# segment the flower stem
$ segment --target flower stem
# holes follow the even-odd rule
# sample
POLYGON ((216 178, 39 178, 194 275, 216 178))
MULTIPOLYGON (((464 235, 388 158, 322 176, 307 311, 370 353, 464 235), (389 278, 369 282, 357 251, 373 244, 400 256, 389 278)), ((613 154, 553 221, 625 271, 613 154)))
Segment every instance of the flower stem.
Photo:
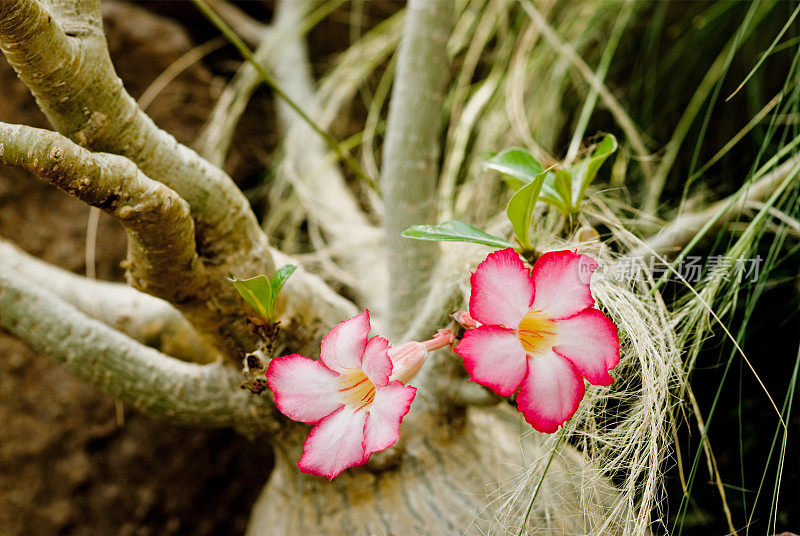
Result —
POLYGON ((521 536, 523 533, 533 507, 546 475, 558 449, 566 434, 566 426, 562 427, 562 428, 556 443, 549 457, 546 465, 529 504, 519 531, 517 536, 521 536))

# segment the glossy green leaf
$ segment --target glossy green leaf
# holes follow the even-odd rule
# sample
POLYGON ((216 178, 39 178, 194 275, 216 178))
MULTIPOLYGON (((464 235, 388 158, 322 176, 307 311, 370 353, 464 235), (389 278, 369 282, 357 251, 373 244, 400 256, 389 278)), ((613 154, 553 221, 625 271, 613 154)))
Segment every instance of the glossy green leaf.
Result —
POLYGON ((453 220, 444 222, 438 225, 419 225, 413 226, 403 232, 402 236, 421 240, 442 241, 452 241, 476 243, 498 248, 515 247, 511 243, 501 238, 490 235, 482 231, 463 222, 453 220))
POLYGON ((613 135, 607 134, 603 139, 593 150, 590 156, 575 163, 570 169, 572 176, 572 194, 571 202, 573 206, 577 207, 584 197, 586 188, 593 182, 600 168, 607 158, 617 150, 618 146, 616 139, 613 135))
POLYGON ((503 151, 485 162, 485 168, 500 172, 505 176, 507 181, 512 188, 518 189, 533 181, 535 177, 543 171, 543 167, 527 150, 519 148, 512 148, 503 151))
POLYGON ((298 268, 295 265, 287 264, 278 269, 273 275, 270 281, 271 287, 271 297, 270 308, 269 308, 271 315, 274 315, 275 304, 279 293, 288 279, 294 272, 298 268))
POLYGON ((530 238, 530 228, 534 209, 539 197, 547 172, 542 172, 535 177, 534 180, 519 189, 510 199, 506 208, 506 214, 511 223, 515 233, 523 247, 530 249, 533 247, 530 238))
POLYGON ((273 296, 277 296, 287 280, 293 274, 297 268, 295 265, 287 264, 278 269, 273 275, 271 279, 272 292, 273 296))
POLYGON ((570 174, 563 170, 554 170, 556 171, 547 173, 541 189, 540 199, 545 202, 553 206, 566 216, 570 214, 572 208, 570 192, 571 188, 570 183, 570 174))
POLYGON ((247 279, 242 279, 234 278, 230 279, 238 292, 244 300, 264 318, 268 320, 272 320, 272 306, 273 302, 272 285, 269 279, 264 274, 247 279))

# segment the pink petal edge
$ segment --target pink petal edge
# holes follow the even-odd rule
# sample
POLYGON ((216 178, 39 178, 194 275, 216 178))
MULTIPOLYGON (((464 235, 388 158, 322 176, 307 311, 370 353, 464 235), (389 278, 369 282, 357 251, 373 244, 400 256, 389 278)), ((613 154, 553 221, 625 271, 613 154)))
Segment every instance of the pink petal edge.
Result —
POLYGON ((532 276, 535 292, 532 307, 547 314, 552 320, 572 316, 589 307, 593 306, 595 302, 590 291, 590 285, 591 275, 598 266, 597 262, 590 257, 565 250, 545 253, 535 263, 532 270, 532 276))
POLYGON ((575 366, 568 360, 552 352, 529 358, 528 373, 517 396, 517 408, 523 415, 528 423, 539 432, 552 433, 573 416, 586 391, 583 380, 575 366))
POLYGON ((402 420, 409 411, 416 392, 416 388, 404 385, 398 381, 394 381, 383 387, 379 387, 376 391, 375 399, 370 407, 364 430, 364 440, 363 444, 366 455, 388 448, 396 442, 400 435, 399 431, 402 420))
POLYGON ((361 367, 372 383, 377 386, 385 386, 388 382, 389 377, 392 373, 393 368, 393 364, 387 353, 389 346, 389 342, 385 339, 378 336, 373 336, 367 343, 362 360, 361 367))
POLYGON ((515 330, 521 319, 527 312, 533 300, 534 294, 534 286, 528 270, 516 252, 511 247, 490 253, 479 265, 471 277, 471 292, 469 306, 469 313, 472 318, 484 324, 498 325, 515 330))
POLYGON ((592 384, 607 386, 614 382, 608 372, 618 364, 620 359, 618 334, 615 324, 598 309, 589 308, 571 317, 557 321, 557 340, 553 350, 573 363, 582 375, 592 384))
POLYGON ((366 347, 368 335, 370 330, 370 322, 369 311, 365 309, 364 313, 338 323, 328 334, 323 337, 321 344, 320 360, 330 369, 340 373, 347 369, 356 369, 360 368, 363 354, 366 347))
POLYGON ((508 396, 514 393, 523 381, 527 371, 526 353, 514 331, 498 326, 484 325, 477 328, 467 330, 454 351, 463 358, 465 368, 472 380, 489 388, 500 396, 508 396))
POLYGON ((368 412, 362 411, 355 411, 345 406, 325 418, 311 430, 303 446, 303 453, 298 465, 299 469, 305 473, 326 477, 330 480, 348 468, 364 464, 369 459, 369 454, 365 453, 363 445, 364 435, 364 428, 368 412))
POLYGON ((342 406, 344 402, 337 382, 338 374, 329 370, 323 363, 310 359, 298 354, 293 354, 273 359, 269 364, 266 375, 268 384, 273 392, 276 406, 284 415, 298 422, 316 423, 342 406))

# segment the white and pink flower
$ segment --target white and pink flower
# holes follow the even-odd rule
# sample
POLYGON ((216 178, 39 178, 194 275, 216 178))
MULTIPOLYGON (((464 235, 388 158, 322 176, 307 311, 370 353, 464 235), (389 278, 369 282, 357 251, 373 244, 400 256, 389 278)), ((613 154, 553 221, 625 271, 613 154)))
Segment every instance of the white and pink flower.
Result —
POLYGON ((540 432, 552 433, 575 413, 585 393, 583 378, 596 385, 610 385, 614 380, 608 373, 619 363, 619 340, 615 324, 594 306, 589 284, 592 272, 599 266, 593 258, 568 251, 547 252, 537 260, 532 270, 528 270, 516 252, 509 248, 491 253, 472 274, 469 314, 463 317, 477 326, 467 330, 455 350, 464 360, 465 367, 472 380, 485 386, 501 396, 509 396, 517 392, 517 408, 531 425, 540 432))
POLYGON ((333 478, 346 469, 366 463, 372 453, 388 448, 398 440, 400 423, 410 408, 417 390, 396 379, 407 381, 420 369, 427 350, 423 342, 421 348, 408 348, 396 353, 398 361, 395 367, 388 353, 390 347, 387 340, 376 336, 368 339, 370 328, 369 311, 339 323, 322 340, 319 361, 296 354, 279 357, 271 361, 267 371, 267 379, 279 411, 295 421, 315 424, 304 444, 299 467, 303 472, 333 478))

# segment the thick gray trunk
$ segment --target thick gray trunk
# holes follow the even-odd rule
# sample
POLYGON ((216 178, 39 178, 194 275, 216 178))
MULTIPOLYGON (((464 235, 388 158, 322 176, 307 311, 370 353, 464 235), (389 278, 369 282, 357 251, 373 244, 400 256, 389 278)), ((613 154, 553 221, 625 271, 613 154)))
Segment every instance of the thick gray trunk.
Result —
MULTIPOLYGON (((253 508, 247 534, 292 536, 393 535, 516 534, 530 500, 530 492, 505 505, 502 491, 521 475, 526 464, 539 460, 538 471, 546 464, 550 451, 543 446, 546 436, 535 433, 520 440, 520 418, 510 407, 476 408, 439 418, 446 422, 413 418, 401 428, 407 440, 397 466, 382 470, 359 468, 347 470, 329 482, 321 477, 305 475, 296 466, 307 427, 295 430, 296 440, 291 448, 276 452, 276 464, 270 479, 253 508)), ((549 470, 526 527, 541 529, 537 534, 619 534, 615 527, 594 531, 600 518, 592 515, 604 509, 612 497, 609 487, 593 481, 591 505, 581 487, 581 479, 588 477, 579 455, 570 445, 562 444, 549 470), (609 494, 597 496, 602 487, 609 494)))

